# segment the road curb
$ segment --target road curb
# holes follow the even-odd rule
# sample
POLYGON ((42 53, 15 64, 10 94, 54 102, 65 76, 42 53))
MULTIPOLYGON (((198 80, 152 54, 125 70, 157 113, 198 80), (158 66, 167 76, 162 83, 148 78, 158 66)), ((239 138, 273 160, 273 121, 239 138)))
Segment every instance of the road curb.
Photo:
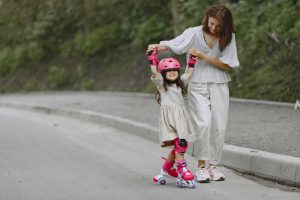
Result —
MULTIPOLYGON (((251 174, 281 183, 299 187, 300 185, 300 158, 289 156, 271 153, 263 151, 230 145, 224 145, 221 163, 226 166, 241 172, 251 174)), ((155 142, 158 142, 158 132, 157 128, 152 127, 146 124, 103 113, 86 110, 53 107, 48 105, 19 102, 10 102, 0 101, 0 106, 33 111, 36 111, 49 114, 53 114, 85 120, 98 123, 102 123, 119 129, 155 142)), ((193 147, 192 144, 189 152, 190 154, 193 147)))
POLYGON ((289 107, 293 108, 295 105, 294 103, 282 102, 267 101, 261 100, 250 99, 234 98, 230 98, 230 102, 243 103, 247 103, 263 105, 276 106, 282 106, 289 107))

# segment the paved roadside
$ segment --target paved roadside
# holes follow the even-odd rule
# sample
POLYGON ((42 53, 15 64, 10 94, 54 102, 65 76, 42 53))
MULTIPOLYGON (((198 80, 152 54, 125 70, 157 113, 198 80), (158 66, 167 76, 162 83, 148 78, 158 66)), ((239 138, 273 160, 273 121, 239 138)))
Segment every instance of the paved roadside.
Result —
MULTIPOLYGON (((81 200, 113 200, 117 199, 144 200, 156 199, 189 200, 199 199, 204 200, 280 200, 284 199, 295 200, 300 200, 299 188, 283 187, 264 181, 257 181, 238 174, 231 170, 221 167, 222 171, 226 174, 227 180, 220 182, 212 182, 208 184, 198 184, 197 189, 178 189, 176 185, 176 179, 163 186, 152 183, 152 179, 159 171, 163 161, 159 156, 168 154, 169 149, 160 149, 156 143, 100 123, 93 123, 82 120, 56 115, 50 115, 43 113, 0 107, 0 196, 0 200, 14 200, 18 199, 39 200, 43 199, 60 200, 64 199, 81 200)), ((196 163, 190 155, 186 156, 190 170, 196 171, 196 163)))
MULTIPOLYGON (((299 139, 299 112, 292 109, 294 104, 267 102, 261 102, 238 99, 231 100, 229 127, 225 141, 221 163, 224 165, 237 170, 269 179, 278 182, 294 186, 300 186, 300 176, 299 139)), ((72 117, 105 124, 133 134, 138 135, 156 142, 158 141, 157 122, 159 107, 155 102, 152 95, 136 93, 89 92, 59 92, 55 93, 38 93, 22 94, 0 95, 0 106, 38 111, 72 117)), ((194 147, 192 144, 190 150, 194 147)))
MULTIPOLYGON (((230 105, 228 128, 225 139, 226 144, 255 149, 269 152, 297 157, 300 157, 300 110, 294 110, 292 106, 288 104, 285 106, 254 103, 240 102, 236 100, 231 100, 230 105)), ((88 110, 104 113, 129 119, 151 125, 156 128, 158 123, 159 106, 155 101, 152 94, 136 93, 99 92, 49 92, 47 93, 38 93, 12 94, 0 95, 0 101, 15 101, 31 103, 38 103, 61 108, 72 108, 88 110)))

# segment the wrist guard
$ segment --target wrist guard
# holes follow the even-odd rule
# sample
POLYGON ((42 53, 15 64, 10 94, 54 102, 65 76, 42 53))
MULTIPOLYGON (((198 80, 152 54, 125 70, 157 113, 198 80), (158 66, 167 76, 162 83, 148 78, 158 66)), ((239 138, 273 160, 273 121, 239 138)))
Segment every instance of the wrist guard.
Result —
POLYGON ((191 54, 190 54, 188 62, 188 67, 194 68, 194 66, 196 62, 196 57, 191 54))
POLYGON ((154 65, 157 66, 158 64, 157 54, 157 50, 154 50, 150 51, 147 53, 148 57, 148 62, 149 60, 150 65, 154 65))

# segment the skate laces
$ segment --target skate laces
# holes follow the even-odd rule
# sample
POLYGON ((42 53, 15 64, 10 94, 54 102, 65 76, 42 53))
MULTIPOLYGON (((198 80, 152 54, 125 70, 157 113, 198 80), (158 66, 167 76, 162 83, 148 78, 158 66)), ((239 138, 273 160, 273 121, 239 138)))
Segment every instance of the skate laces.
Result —
POLYGON ((187 167, 187 165, 185 161, 180 161, 182 162, 177 162, 176 165, 177 169, 180 173, 183 172, 187 171, 186 165, 187 167))
POLYGON ((169 175, 167 174, 169 173, 165 170, 161 169, 161 171, 160 175, 165 176, 169 175))
POLYGON ((186 161, 180 161, 176 163, 177 167, 178 175, 178 177, 182 178, 184 180, 193 180, 194 178, 194 176, 187 167, 187 165, 186 161))
POLYGON ((183 172, 187 172, 189 170, 185 167, 183 167, 182 170, 183 172))
POLYGON ((191 173, 190 170, 185 167, 183 167, 182 170, 182 172, 187 173, 191 173))

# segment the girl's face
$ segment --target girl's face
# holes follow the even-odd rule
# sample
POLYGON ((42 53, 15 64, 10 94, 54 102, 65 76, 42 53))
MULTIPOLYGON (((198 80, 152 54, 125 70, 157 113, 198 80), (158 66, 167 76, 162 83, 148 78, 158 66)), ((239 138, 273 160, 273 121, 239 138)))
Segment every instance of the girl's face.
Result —
POLYGON ((166 74, 166 79, 170 81, 175 81, 178 77, 179 76, 178 71, 174 70, 175 71, 167 71, 166 74))
POLYGON ((219 21, 220 20, 215 19, 217 18, 209 17, 208 22, 208 26, 211 34, 214 35, 218 35, 219 31, 220 31, 221 25, 219 21))

